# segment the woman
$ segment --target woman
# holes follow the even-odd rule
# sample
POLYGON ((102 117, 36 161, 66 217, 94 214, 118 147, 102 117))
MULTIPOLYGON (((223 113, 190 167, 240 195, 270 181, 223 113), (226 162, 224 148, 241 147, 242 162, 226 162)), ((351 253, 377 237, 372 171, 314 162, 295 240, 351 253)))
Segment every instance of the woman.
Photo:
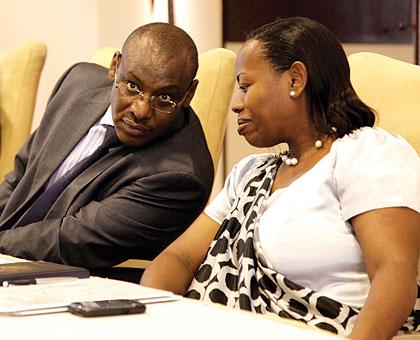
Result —
POLYGON ((223 190, 185 233, 156 258, 143 276, 142 284, 169 290, 192 297, 262 313, 273 313, 357 339, 390 339, 398 330, 415 331, 420 329, 413 310, 417 294, 417 263, 420 241, 419 158, 411 146, 400 137, 373 127, 375 115, 356 95, 350 82, 348 62, 340 43, 326 27, 309 19, 297 17, 277 20, 253 32, 238 54, 237 65, 237 79, 240 91, 231 109, 238 114, 238 131, 252 146, 269 147, 285 141, 290 149, 280 155, 262 154, 249 156, 237 164, 228 177, 223 190))

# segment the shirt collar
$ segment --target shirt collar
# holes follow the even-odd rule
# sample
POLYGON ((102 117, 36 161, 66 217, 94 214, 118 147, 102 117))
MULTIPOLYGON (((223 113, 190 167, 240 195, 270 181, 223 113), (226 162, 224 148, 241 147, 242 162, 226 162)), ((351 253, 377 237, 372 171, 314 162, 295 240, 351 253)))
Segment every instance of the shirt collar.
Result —
POLYGON ((101 119, 100 118, 99 124, 102 125, 107 125, 114 126, 114 123, 112 117, 112 110, 111 105, 109 105, 107 110, 101 119))

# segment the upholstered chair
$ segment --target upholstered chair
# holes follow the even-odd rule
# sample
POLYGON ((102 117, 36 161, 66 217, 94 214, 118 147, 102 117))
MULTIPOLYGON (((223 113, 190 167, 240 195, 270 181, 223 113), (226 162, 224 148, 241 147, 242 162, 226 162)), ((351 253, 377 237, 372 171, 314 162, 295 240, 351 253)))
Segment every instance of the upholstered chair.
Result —
MULTIPOLYGON (((351 80, 356 92, 364 102, 376 111, 377 115, 377 120, 376 125, 388 131, 396 133, 407 139, 420 156, 420 66, 414 65, 375 53, 365 52, 360 52, 350 55, 348 58, 350 64, 351 80)), ((395 336, 393 340, 420 340, 420 334, 395 336)), ((419 257, 418 272, 420 274, 420 259, 419 257)))
POLYGON ((408 63, 378 54, 369 52, 361 52, 350 55, 348 58, 350 65, 352 83, 356 92, 363 101, 377 112, 377 121, 376 125, 389 131, 399 134, 409 141, 411 145, 415 148, 418 154, 420 153, 420 66, 408 63))
POLYGON ((47 50, 45 44, 37 42, 26 42, 20 46, 10 49, 0 50, 0 181, 3 180, 5 174, 13 169, 14 156, 28 137, 30 133, 39 80, 45 61, 47 50))

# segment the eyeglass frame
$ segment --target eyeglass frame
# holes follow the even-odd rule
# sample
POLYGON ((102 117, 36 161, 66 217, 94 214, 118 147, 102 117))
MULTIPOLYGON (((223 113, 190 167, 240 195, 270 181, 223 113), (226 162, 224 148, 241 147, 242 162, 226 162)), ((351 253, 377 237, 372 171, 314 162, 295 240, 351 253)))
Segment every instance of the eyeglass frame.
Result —
MULTIPOLYGON (((144 94, 145 93, 140 90, 132 90, 128 89, 127 84, 127 83, 132 81, 124 80, 117 81, 116 77, 115 76, 114 83, 115 88, 120 89, 120 85, 122 82, 129 92, 133 92, 133 97, 127 97, 122 94, 125 98, 129 98, 131 100, 139 100, 139 99, 143 101, 147 99, 151 107, 155 110, 161 112, 167 113, 171 113, 175 112, 178 106, 185 100, 189 93, 191 89, 191 87, 194 82, 194 79, 190 84, 186 92, 182 98, 182 99, 177 102, 176 102, 172 100, 168 101, 173 107, 174 108, 170 111, 163 110, 158 108, 154 106, 152 101, 156 99, 157 99, 157 97, 153 95, 152 96, 148 96, 144 94), (139 98, 135 99, 134 98, 134 97, 138 97, 139 98)), ((119 90, 120 95, 121 94, 121 90, 119 90)))

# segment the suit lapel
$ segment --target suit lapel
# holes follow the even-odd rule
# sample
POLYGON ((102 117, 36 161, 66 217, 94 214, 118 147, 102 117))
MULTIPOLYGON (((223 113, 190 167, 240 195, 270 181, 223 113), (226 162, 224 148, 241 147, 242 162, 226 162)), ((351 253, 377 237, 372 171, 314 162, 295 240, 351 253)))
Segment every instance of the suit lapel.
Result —
POLYGON ((63 216, 67 214, 75 199, 81 191, 85 190, 88 185, 113 165, 125 155, 130 152, 131 148, 124 145, 112 149, 111 153, 102 158, 79 176, 67 187, 53 205, 51 211, 47 214, 46 218, 53 218, 57 216, 63 216))
POLYGON ((96 123, 106 110, 109 105, 109 90, 103 91, 106 96, 101 103, 92 102, 72 108, 63 114, 63 118, 56 124, 51 127, 52 133, 47 142, 44 146, 41 152, 37 168, 34 175, 34 183, 37 183, 37 186, 33 192, 36 192, 41 189, 78 143, 88 132, 91 127, 96 123))

